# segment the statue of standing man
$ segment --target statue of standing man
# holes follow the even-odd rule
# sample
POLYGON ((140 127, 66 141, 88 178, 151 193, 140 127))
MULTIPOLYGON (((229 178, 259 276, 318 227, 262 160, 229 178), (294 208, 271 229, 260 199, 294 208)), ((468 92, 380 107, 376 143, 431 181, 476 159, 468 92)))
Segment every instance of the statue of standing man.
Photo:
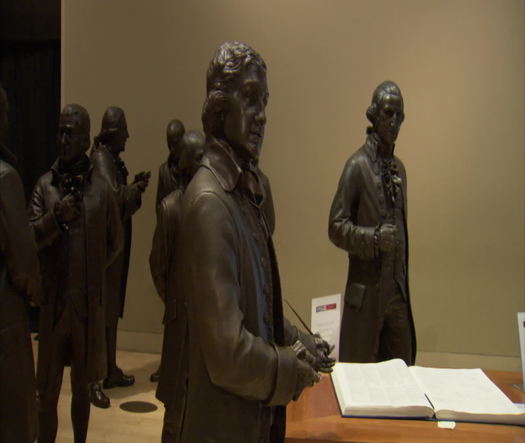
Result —
POLYGON ((265 62, 259 54, 245 43, 227 42, 220 46, 209 65, 207 75, 207 94, 202 116, 206 140, 206 149, 200 166, 183 193, 173 281, 179 306, 185 311, 176 313, 187 319, 187 326, 178 340, 181 350, 179 359, 163 359, 158 394, 166 404, 162 442, 284 442, 286 404, 299 396, 303 389, 319 381, 318 371, 330 371, 333 363, 327 356, 331 347, 319 337, 301 333, 287 322, 283 315, 278 269, 271 233, 272 222, 268 218, 267 184, 257 167, 264 137, 268 93, 265 62), (168 399, 163 396, 164 373, 171 375, 171 383, 178 383, 168 399))
MULTIPOLYGON (((108 270, 106 280, 106 317, 107 367, 107 376, 104 382, 104 388, 108 389, 118 386, 123 387, 133 385, 135 381, 133 375, 127 375, 117 366, 116 359, 117 327, 119 317, 123 316, 130 256, 132 227, 131 217, 140 207, 142 194, 148 186, 150 176, 150 172, 141 172, 135 176, 133 183, 128 184, 128 171, 119 154, 124 151, 129 135, 124 111, 118 107, 111 106, 105 111, 102 121, 101 130, 95 141, 91 154, 94 172, 106 179, 112 190, 119 206, 121 221, 124 233, 124 248, 115 262, 108 270)), ((99 407, 109 407, 110 401, 100 388, 100 384, 96 383, 90 386, 90 393, 93 404, 99 407)))
POLYGON ((166 132, 169 155, 167 160, 159 167, 157 192, 156 197, 156 208, 158 208, 163 198, 176 189, 181 187, 180 169, 179 162, 180 157, 183 147, 183 137, 185 133, 185 128, 182 122, 177 119, 173 119, 168 124, 166 132))
POLYGON ((36 384, 35 380, 33 355, 25 303, 29 302, 38 303, 41 291, 41 279, 35 242, 29 228, 22 185, 20 178, 14 167, 17 160, 6 146, 2 144, 6 135, 8 123, 8 104, 5 92, 0 84, 0 393, 0 442, 33 443, 37 435, 36 384))
POLYGON ((118 256, 122 247, 122 229, 117 204, 110 188, 104 179, 95 174, 86 153, 90 144, 90 119, 86 109, 79 105, 71 104, 64 107, 60 115, 58 137, 58 158, 49 171, 40 177, 35 185, 28 207, 29 219, 39 251, 44 293, 41 310, 37 378, 39 398, 39 443, 54 443, 58 424, 57 406, 65 365, 71 365, 71 415, 75 443, 86 442, 90 412, 89 384, 103 378, 106 373, 104 337, 104 285, 107 269, 118 256))
POLYGON ((406 175, 404 165, 394 154, 395 143, 404 117, 404 104, 400 89, 394 82, 386 81, 377 86, 366 114, 372 126, 367 129, 366 143, 350 157, 345 166, 331 208, 329 222, 329 237, 334 244, 348 252, 349 267, 340 337, 340 360, 348 362, 376 362, 400 357, 409 365, 414 364, 416 352, 416 338, 410 303, 408 280, 408 243, 406 209, 406 175))

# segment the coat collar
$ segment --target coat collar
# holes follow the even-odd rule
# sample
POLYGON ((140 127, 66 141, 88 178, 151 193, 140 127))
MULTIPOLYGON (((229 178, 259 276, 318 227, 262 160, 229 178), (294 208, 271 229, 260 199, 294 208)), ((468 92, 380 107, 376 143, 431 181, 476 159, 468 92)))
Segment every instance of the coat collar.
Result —
MULTIPOLYGON (((57 158, 50 168, 52 175, 52 180, 51 182, 53 186, 58 187, 58 186, 60 182, 60 177, 61 175, 59 171, 59 159, 57 158)), ((85 179, 89 182, 91 181, 91 178, 93 170, 93 166, 90 160, 88 170, 85 175, 85 179)))
POLYGON ((201 164, 212 172, 224 190, 228 192, 233 191, 237 185, 242 172, 241 168, 229 151, 228 147, 225 143, 215 139, 207 146, 205 155, 201 164))
MULTIPOLYGON (((380 156, 379 151, 381 147, 381 142, 379 138, 376 133, 372 132, 367 137, 365 144, 365 149, 370 159, 375 164, 380 156)), ((395 157, 393 153, 395 149, 395 143, 392 152, 392 158, 395 157)))

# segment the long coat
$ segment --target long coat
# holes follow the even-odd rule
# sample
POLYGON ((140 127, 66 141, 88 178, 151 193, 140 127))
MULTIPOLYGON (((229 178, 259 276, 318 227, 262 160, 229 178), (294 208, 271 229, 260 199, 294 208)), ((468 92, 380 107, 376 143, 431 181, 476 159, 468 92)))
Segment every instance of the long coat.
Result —
POLYGON ((278 270, 271 240, 271 228, 264 215, 265 210, 251 203, 241 185, 241 169, 223 146, 213 144, 207 149, 203 163, 186 189, 182 201, 182 222, 177 253, 177 276, 179 280, 181 304, 187 306, 188 329, 185 349, 188 368, 182 383, 184 387, 177 398, 181 406, 181 441, 185 443, 198 441, 219 442, 284 442, 284 407, 294 396, 297 383, 297 358, 289 345, 294 339, 283 317, 278 270))
POLYGON ((170 412, 177 421, 177 425, 180 429, 182 419, 185 395, 188 368, 187 351, 187 308, 185 300, 181 292, 181 282, 177 275, 177 264, 176 255, 179 244, 179 235, 181 223, 181 205, 182 193, 181 189, 177 189, 162 199, 157 209, 157 222, 150 257, 150 267, 153 280, 158 293, 165 305, 162 354, 158 385, 156 395, 166 406, 174 409, 170 412))
MULTIPOLYGON (((385 262, 383 254, 376 256, 374 245, 374 233, 377 227, 383 224, 387 216, 387 210, 376 144, 372 137, 368 137, 366 143, 349 158, 344 168, 331 208, 329 220, 329 237, 334 244, 348 252, 349 264, 347 283, 345 291, 345 310, 352 306, 360 306, 363 297, 374 297, 384 292, 385 288, 391 287, 391 282, 386 281, 385 262)), ((408 279, 408 236, 407 234, 404 262, 406 267, 404 287, 408 305, 412 345, 412 365, 415 360, 416 348, 416 338, 410 303, 408 279)), ((406 173, 402 162, 394 155, 394 161, 400 174, 403 206, 403 221, 405 234, 407 232, 406 211, 406 173)), ((346 317, 343 313, 342 340, 360 340, 360 337, 344 337, 346 317)), ((342 361, 348 361, 345 355, 341 355, 342 361)))
MULTIPOLYGON (((166 404, 171 403, 177 405, 177 399, 185 397, 180 393, 185 391, 185 381, 188 367, 186 358, 182 358, 187 351, 186 347, 187 339, 187 304, 181 294, 182 289, 176 271, 176 253, 180 240, 178 236, 181 225, 182 198, 183 192, 181 186, 164 196, 157 206, 157 222, 150 255, 150 270, 157 292, 165 305, 165 310, 163 322, 165 326, 160 377, 157 389, 157 398, 166 404), (183 374, 181 377, 174 374, 183 374)), ((265 194, 263 209, 270 233, 273 234, 275 223, 272 194, 268 178, 260 170, 258 171, 265 194)), ((288 341, 295 341, 295 335, 299 336, 300 332, 287 323, 288 332, 292 338, 288 341)), ((179 401, 178 408, 174 413, 181 421, 183 411, 179 401)))
MULTIPOLYGON (((38 303, 41 289, 40 271, 35 243, 28 225, 22 186, 18 173, 5 160, 0 160, 0 393, 0 442, 11 442, 32 443, 36 437, 37 426, 36 407, 36 389, 33 357, 26 310, 24 301, 32 300, 38 303)), ((0 144, 0 151, 4 149, 0 144)))
MULTIPOLYGON (((122 248, 122 228, 118 212, 118 208, 110 188, 103 178, 91 173, 84 186, 81 215, 84 219, 86 258, 86 274, 87 320, 88 330, 87 335, 86 368, 89 381, 96 381, 105 377, 107 368, 105 346, 105 278, 107 269, 115 260, 122 248)), ((39 251, 44 291, 44 299, 41 311, 41 337, 38 364, 38 380, 45 382, 50 361, 45 357, 51 354, 47 349, 50 344, 46 339, 56 322, 55 311, 60 289, 59 280, 61 264, 57 257, 63 256, 63 248, 67 248, 66 238, 68 233, 61 228, 54 215, 54 206, 61 198, 56 176, 58 161, 52 169, 39 178, 34 188, 29 204, 29 217, 39 251)))
POLYGON ((132 234, 132 215, 141 207, 141 194, 135 186, 127 184, 127 171, 119 166, 120 158, 115 158, 104 144, 93 148, 90 158, 95 173, 105 178, 113 192, 119 208, 120 217, 124 234, 124 242, 122 251, 108 271, 107 280, 107 304, 106 319, 109 325, 116 318, 123 316, 130 258, 132 234))
POLYGON ((156 207, 158 208, 162 200, 173 191, 181 187, 181 179, 179 175, 175 172, 173 167, 170 164, 169 159, 165 162, 160 165, 158 173, 158 180, 156 198, 156 207))
POLYGON ((178 241, 177 236, 180 227, 181 205, 182 190, 178 189, 171 192, 163 198, 157 208, 157 222, 154 234, 149 261, 152 278, 157 291, 165 306, 165 312, 163 323, 166 324, 176 317, 176 309, 175 305, 176 293, 176 278, 174 281, 175 261, 175 253, 178 241))

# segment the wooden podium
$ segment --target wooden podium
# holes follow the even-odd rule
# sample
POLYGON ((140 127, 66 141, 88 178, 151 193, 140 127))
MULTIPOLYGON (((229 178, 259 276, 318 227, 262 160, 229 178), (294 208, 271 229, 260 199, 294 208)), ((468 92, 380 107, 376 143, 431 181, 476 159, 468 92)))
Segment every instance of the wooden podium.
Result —
MULTIPOLYGON (((323 376, 322 381, 312 388, 304 390, 298 401, 290 403, 287 408, 287 423, 286 442, 293 443, 388 442, 411 442, 415 443, 430 442, 484 442, 488 443, 515 442, 525 442, 525 427, 505 425, 462 423, 457 423, 453 430, 438 428, 437 421, 392 419, 375 419, 345 418, 341 417, 339 408, 330 376, 323 376)), ((525 403, 525 393, 512 386, 521 383, 521 373, 493 371, 484 371, 514 403, 525 403)))

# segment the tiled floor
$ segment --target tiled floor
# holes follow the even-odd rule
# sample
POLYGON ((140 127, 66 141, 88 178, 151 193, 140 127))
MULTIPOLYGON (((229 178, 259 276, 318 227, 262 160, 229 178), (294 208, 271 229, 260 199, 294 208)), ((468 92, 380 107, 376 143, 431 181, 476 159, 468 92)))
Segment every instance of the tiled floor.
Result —
MULTIPOLYGON (((149 375, 156 370, 160 360, 160 356, 155 354, 147 354, 132 352, 118 351, 117 356, 118 365, 128 374, 133 374, 136 379, 135 385, 125 388, 115 388, 105 391, 111 401, 111 407, 107 409, 99 409, 92 405, 87 442, 92 443, 141 443, 160 442, 160 438, 164 411, 163 404, 155 398, 155 392, 156 384, 149 382, 149 375), (158 407, 155 411, 147 413, 137 413, 127 412, 120 408, 121 404, 129 401, 139 401, 151 403, 158 407)), ((70 415, 71 391, 70 387, 69 368, 66 368, 58 408, 58 415, 59 423, 56 443, 74 443, 70 415)))

